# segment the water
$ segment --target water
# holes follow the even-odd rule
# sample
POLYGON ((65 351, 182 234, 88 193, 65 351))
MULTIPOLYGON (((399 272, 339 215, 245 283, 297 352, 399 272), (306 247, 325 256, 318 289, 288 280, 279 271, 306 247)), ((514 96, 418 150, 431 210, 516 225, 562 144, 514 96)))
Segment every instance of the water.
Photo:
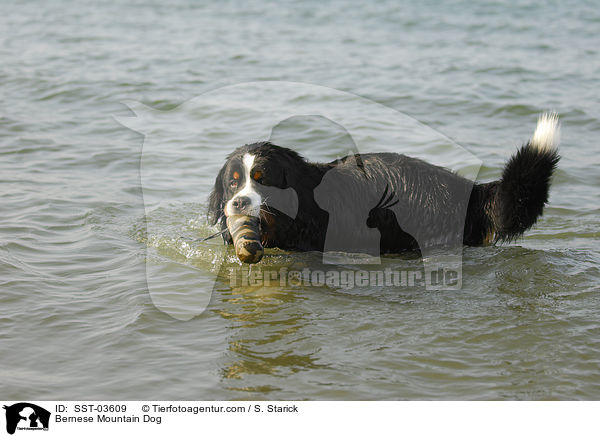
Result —
MULTIPOLYGON (((0 391, 8 399, 498 399, 597 399, 600 395, 600 289, 598 136, 600 131, 598 26, 600 15, 594 2, 566 1, 542 7, 534 3, 435 1, 416 4, 323 2, 290 3, 229 1, 209 6, 186 0, 171 2, 78 2, 4 2, 0 22, 0 270, 1 274, 0 391), (232 102, 218 101, 219 113, 189 120, 213 125, 214 130, 192 138, 174 136, 163 145, 171 171, 156 179, 177 189, 162 195, 166 202, 145 209, 142 194, 142 136, 115 121, 133 114, 120 102, 134 100, 159 110, 171 110, 187 100, 229 85, 262 80, 312 83, 362 96, 406 114, 456 142, 483 162, 478 178, 484 181, 498 178, 503 161, 531 134, 538 112, 556 109, 562 117, 561 160, 544 217, 522 240, 503 246, 465 249, 461 291, 427 291, 420 288, 232 287, 211 262, 221 246, 186 242, 178 237, 207 235, 212 231, 201 219, 210 187, 226 153, 244 137, 245 129, 255 129, 252 117, 241 118, 232 102), (146 279, 147 257, 160 268, 196 267, 198 274, 182 285, 212 293, 208 310, 190 320, 188 294, 169 301, 171 314, 158 309, 146 279)), ((348 148, 348 137, 320 119, 293 119, 273 133, 312 160, 333 159, 348 148)), ((446 147, 422 148, 407 139, 397 149, 448 161, 448 166, 461 167, 461 160, 446 147)), ((311 265, 319 254, 293 254, 271 251, 265 266, 311 265)), ((418 270, 421 261, 408 257, 390 257, 386 265, 418 270)), ((163 293, 178 294, 167 276, 157 283, 163 293)), ((335 104, 325 97, 317 102, 326 110, 335 104)), ((161 169, 161 155, 146 156, 161 169)), ((368 144, 371 152, 390 145, 368 144)), ((225 267, 236 265, 229 253, 225 267)))

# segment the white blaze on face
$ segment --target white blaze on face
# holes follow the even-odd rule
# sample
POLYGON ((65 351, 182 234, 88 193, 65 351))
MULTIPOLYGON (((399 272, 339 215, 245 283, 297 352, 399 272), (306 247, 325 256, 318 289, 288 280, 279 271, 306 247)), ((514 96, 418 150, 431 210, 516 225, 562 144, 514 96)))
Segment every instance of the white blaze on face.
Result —
POLYGON ((242 189, 234 195, 232 199, 228 201, 224 210, 226 216, 235 215, 235 210, 232 203, 236 198, 243 196, 250 198, 250 204, 247 208, 245 215, 256 217, 259 216, 261 201, 262 200, 260 194, 255 191, 254 186, 254 182, 250 174, 255 158, 253 154, 246 153, 243 157, 245 183, 242 189))

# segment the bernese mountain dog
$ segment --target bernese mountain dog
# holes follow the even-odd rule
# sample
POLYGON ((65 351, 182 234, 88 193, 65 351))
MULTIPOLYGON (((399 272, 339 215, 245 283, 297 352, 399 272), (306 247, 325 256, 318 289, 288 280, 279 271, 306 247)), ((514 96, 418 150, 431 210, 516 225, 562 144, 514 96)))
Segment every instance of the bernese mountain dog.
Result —
POLYGON ((448 170, 405 155, 390 153, 355 154, 329 163, 310 163, 293 150, 267 142, 259 142, 242 146, 229 155, 217 176, 208 204, 209 223, 220 227, 225 243, 232 243, 232 237, 227 227, 227 218, 231 216, 253 217, 259 224, 260 243, 265 247, 275 247, 292 251, 320 251, 373 252, 372 241, 376 237, 376 254, 416 251, 425 247, 442 247, 456 243, 473 246, 514 240, 534 225, 548 200, 551 177, 560 158, 557 151, 559 132, 558 115, 546 113, 540 116, 533 136, 506 163, 500 179, 487 183, 477 183, 448 170))

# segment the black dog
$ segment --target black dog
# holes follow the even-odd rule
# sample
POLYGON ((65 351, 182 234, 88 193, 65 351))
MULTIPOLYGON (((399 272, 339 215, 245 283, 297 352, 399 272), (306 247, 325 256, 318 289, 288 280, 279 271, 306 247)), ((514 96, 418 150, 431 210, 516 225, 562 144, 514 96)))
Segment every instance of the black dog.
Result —
POLYGON ((225 218, 231 215, 260 217, 260 236, 264 247, 277 247, 288 250, 301 250, 392 253, 428 247, 442 247, 455 244, 478 245, 512 240, 521 235, 535 223, 547 202, 551 176, 558 162, 558 117, 553 114, 542 114, 533 137, 512 156, 505 166, 500 180, 481 184, 466 179, 446 169, 401 154, 383 153, 352 155, 330 163, 310 163, 293 151, 265 141, 243 146, 231 153, 218 175, 209 200, 209 222, 220 225, 226 243, 231 243, 231 237, 227 231, 225 218))

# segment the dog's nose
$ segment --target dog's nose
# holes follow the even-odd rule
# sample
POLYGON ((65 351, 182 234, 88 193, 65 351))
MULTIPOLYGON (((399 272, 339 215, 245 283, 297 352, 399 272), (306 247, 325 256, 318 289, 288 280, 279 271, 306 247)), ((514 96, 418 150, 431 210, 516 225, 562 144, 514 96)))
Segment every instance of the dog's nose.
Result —
POLYGON ((250 198, 246 196, 240 196, 232 200, 232 205, 236 210, 241 211, 245 208, 249 206, 251 202, 250 198))

